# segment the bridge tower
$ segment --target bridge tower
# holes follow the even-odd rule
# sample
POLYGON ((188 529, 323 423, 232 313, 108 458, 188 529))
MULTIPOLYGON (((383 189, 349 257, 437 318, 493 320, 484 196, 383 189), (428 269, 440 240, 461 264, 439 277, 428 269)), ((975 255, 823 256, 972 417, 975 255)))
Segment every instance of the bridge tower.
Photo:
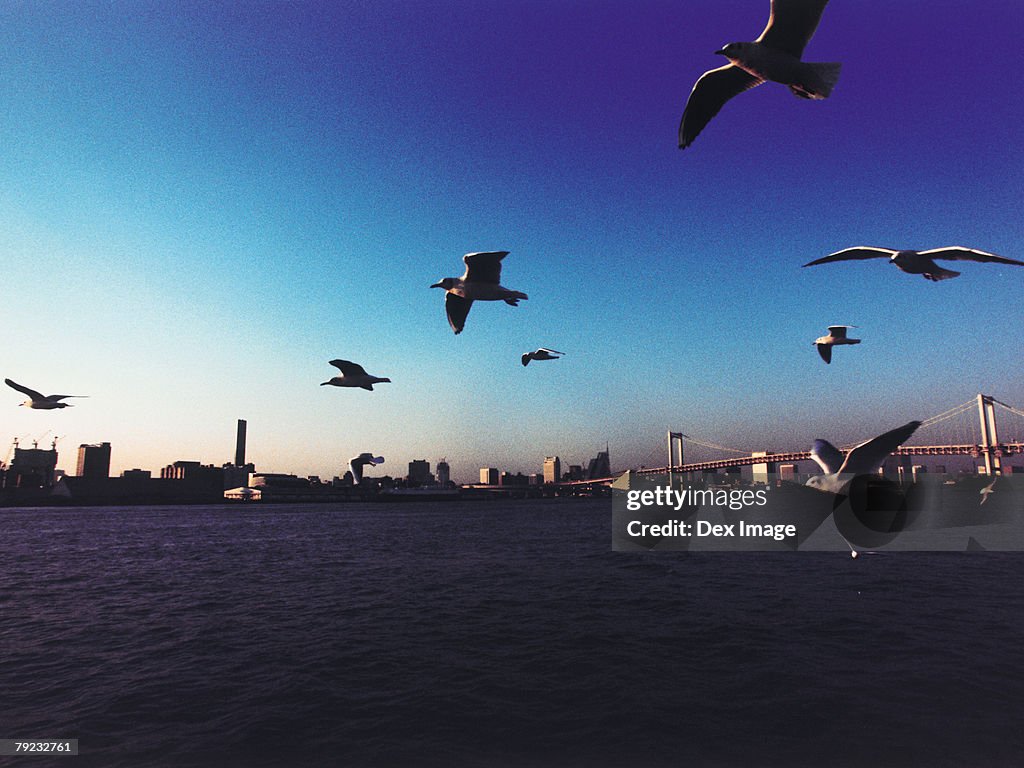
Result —
POLYGON ((981 453, 985 463, 986 474, 990 476, 1001 474, 1002 470, 1001 462, 1002 452, 999 446, 993 397, 979 394, 978 399, 978 406, 981 436, 981 453))
POLYGON ((683 440, 686 436, 683 433, 668 431, 668 459, 667 468, 671 485, 671 479, 674 467, 682 467, 684 461, 683 440), (678 462, 675 461, 675 455, 674 448, 678 445, 678 462))

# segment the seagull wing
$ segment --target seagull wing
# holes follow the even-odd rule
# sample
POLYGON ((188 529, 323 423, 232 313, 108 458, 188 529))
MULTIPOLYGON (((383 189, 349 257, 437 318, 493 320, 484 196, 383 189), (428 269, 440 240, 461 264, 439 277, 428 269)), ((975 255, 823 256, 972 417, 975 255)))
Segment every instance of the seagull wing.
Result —
POLYGON ((730 63, 704 73, 695 84, 688 99, 680 124, 678 142, 681 149, 690 145, 701 131, 731 98, 764 82, 763 80, 752 75, 730 63))
POLYGON ((850 326, 844 326, 841 325, 837 326, 828 326, 829 333, 833 338, 838 339, 845 339, 847 335, 847 328, 850 326))
POLYGON ((995 263, 1024 266, 1024 262, 961 246, 952 246, 942 248, 920 251, 920 255, 929 257, 933 259, 960 260, 995 263))
POLYGON ((500 283, 501 265, 501 260, 509 254, 505 250, 496 252, 480 252, 464 254, 463 260, 466 265, 466 271, 462 278, 465 281, 492 283, 496 284, 500 283))
POLYGON ((775 49, 786 52, 800 59, 805 47, 815 32, 828 0, 772 0, 770 17, 766 27, 757 41, 775 49))
POLYGON ((528 366, 529 362, 533 359, 532 357, 532 353, 525 353, 521 356, 521 360, 523 367, 528 366))
POLYGON ((49 402, 58 402, 63 399, 73 397, 86 397, 88 396, 66 395, 55 394, 53 395, 44 396, 43 400, 49 402))
POLYGON ((455 334, 461 333, 472 304, 472 300, 464 298, 448 291, 446 295, 445 308, 448 321, 455 334))
POLYGON ((828 364, 830 364, 832 353, 832 344, 825 344, 819 343, 816 344, 817 350, 822 359, 828 364))
POLYGON ((920 425, 921 421, 913 421, 858 445, 851 449, 839 471, 856 475, 873 473, 881 466, 885 459, 913 434, 920 425))
POLYGON ((45 401, 47 398, 38 392, 22 385, 18 384, 9 378, 5 378, 4 382, 10 387, 30 397, 34 401, 45 401))
POLYGON ((897 251, 885 248, 866 246, 860 246, 842 250, 803 265, 805 267, 834 262, 848 260, 860 260, 874 258, 891 258, 897 251))
POLYGON ((551 349, 547 348, 541 348, 537 351, 546 352, 552 354, 563 355, 564 353, 551 349))
POLYGON ((346 360, 334 359, 336 360, 329 361, 329 364, 339 369, 343 376, 357 376, 366 375, 366 371, 362 366, 346 360))
POLYGON ((820 439, 816 439, 812 446, 811 453, 811 457, 821 468, 827 474, 834 474, 838 472, 844 461, 844 454, 827 441, 820 439))

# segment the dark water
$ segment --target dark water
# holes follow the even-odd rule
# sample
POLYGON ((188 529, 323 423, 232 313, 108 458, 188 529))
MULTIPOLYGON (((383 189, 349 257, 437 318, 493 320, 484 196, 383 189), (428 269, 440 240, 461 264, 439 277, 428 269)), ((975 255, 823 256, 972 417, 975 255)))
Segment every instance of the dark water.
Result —
POLYGON ((830 553, 611 553, 609 500, 313 507, 275 506, 0 511, 0 738, 79 738, 80 757, 0 757, 18 766, 749 766, 1024 765, 1024 555, 989 553, 891 554, 857 559, 830 553))

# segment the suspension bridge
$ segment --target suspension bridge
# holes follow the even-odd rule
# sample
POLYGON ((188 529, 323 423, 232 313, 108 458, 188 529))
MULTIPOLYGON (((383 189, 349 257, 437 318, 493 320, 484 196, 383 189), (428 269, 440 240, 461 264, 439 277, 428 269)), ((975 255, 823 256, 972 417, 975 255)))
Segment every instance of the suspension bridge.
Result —
MULTIPOLYGON (((979 462, 978 471, 992 476, 1014 471, 1024 472, 1024 409, 1007 404, 989 395, 980 395, 923 421, 914 436, 892 454, 899 457, 926 456, 963 456, 979 462), (1012 457, 1019 457, 1020 461, 1014 464, 1012 457)), ((667 439, 667 464, 656 467, 643 467, 634 471, 645 474, 657 474, 726 470, 747 466, 757 467, 766 472, 774 472, 779 465, 813 460, 809 450, 784 452, 731 448, 680 432, 669 431, 667 439), (684 444, 688 450, 689 461, 684 460, 684 444)), ((860 442, 841 448, 845 453, 860 442)))

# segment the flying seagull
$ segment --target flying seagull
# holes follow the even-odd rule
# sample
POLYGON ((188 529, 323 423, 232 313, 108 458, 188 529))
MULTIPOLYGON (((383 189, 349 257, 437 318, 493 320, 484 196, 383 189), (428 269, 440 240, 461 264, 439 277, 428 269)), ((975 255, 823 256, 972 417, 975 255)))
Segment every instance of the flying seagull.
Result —
POLYGON ((462 257, 467 269, 461 278, 448 277, 430 286, 432 288, 443 288, 446 292, 445 308, 449 323, 456 335, 463 330, 465 322, 473 301, 503 301, 512 306, 517 306, 519 300, 528 298, 525 293, 508 289, 500 285, 501 261, 509 253, 505 251, 467 253, 462 257))
POLYGON ((847 337, 847 328, 857 327, 856 326, 834 325, 828 327, 829 334, 816 339, 813 343, 817 348, 818 353, 827 364, 831 363, 832 349, 833 346, 844 345, 852 345, 861 343, 861 340, 847 337))
POLYGON ((522 365, 527 366, 531 360, 554 360, 559 359, 558 355, 563 355, 564 353, 545 348, 540 348, 533 352, 524 353, 521 357, 522 365))
POLYGON ((68 407, 74 407, 70 404, 59 402, 65 398, 74 397, 86 397, 84 396, 53 394, 55 395, 44 395, 36 391, 19 384, 8 378, 3 381, 10 387, 28 396, 31 399, 19 404, 32 409, 62 409, 68 407))
POLYGON ((837 63, 808 63, 801 60, 804 49, 814 33, 828 0, 772 0, 769 21, 756 41, 731 43, 714 53, 727 57, 729 64, 706 72, 698 79, 689 97, 680 124, 678 142, 681 149, 689 146, 708 123, 721 109, 728 100, 769 80, 785 85, 797 96, 809 99, 823 99, 829 96, 838 79, 841 65, 837 63))
POLYGON ((912 421, 856 446, 845 455, 826 440, 816 439, 811 450, 811 456, 825 473, 807 479, 806 485, 819 490, 838 494, 855 476, 875 473, 889 455, 902 445, 915 431, 921 425, 921 421, 912 421))
POLYGON ((391 379, 378 377, 367 374, 363 367, 355 363, 346 360, 335 359, 328 363, 341 371, 341 376, 336 376, 325 382, 321 382, 321 386, 328 385, 343 387, 357 387, 372 391, 374 383, 391 383, 391 379))
POLYGON ((368 464, 375 466, 384 463, 384 457, 374 457, 372 453, 364 452, 355 457, 350 460, 349 465, 356 485, 361 483, 363 476, 363 467, 368 464))
POLYGON ((869 246, 860 246, 842 250, 803 265, 805 267, 847 260, 861 260, 875 258, 887 258, 900 270, 909 274, 920 274, 930 281, 939 281, 956 277, 962 273, 939 267, 932 259, 959 260, 1024 266, 1024 262, 961 246, 951 246, 921 251, 893 249, 869 246))

